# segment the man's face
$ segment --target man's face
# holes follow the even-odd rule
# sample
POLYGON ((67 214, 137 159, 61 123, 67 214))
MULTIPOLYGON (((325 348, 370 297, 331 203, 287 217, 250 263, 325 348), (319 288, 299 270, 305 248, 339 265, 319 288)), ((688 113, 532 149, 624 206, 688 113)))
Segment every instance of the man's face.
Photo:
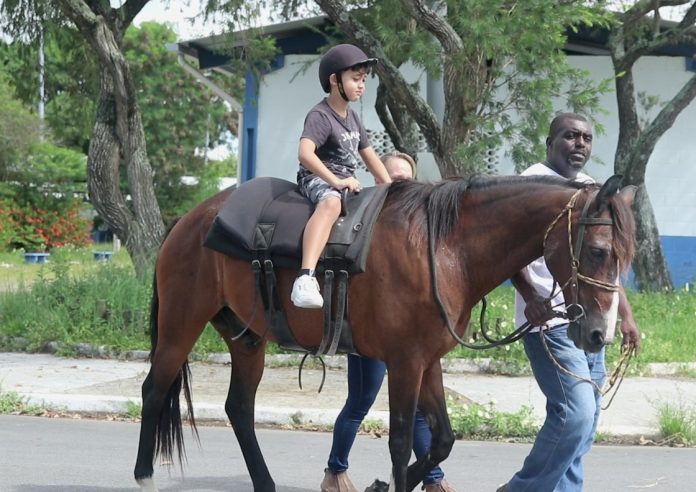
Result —
POLYGON ((590 158, 592 147, 592 129, 589 123, 579 120, 568 118, 563 120, 554 135, 547 139, 547 161, 551 168, 561 175, 567 178, 575 178, 590 158))

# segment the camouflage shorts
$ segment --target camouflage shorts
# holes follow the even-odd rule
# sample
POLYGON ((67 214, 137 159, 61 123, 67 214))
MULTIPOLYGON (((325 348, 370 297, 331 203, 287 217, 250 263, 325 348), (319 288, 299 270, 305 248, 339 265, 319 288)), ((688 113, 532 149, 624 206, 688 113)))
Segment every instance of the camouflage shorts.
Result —
POLYGON ((341 193, 335 188, 330 186, 328 183, 318 176, 308 176, 300 181, 298 185, 299 192, 306 197, 313 203, 315 204, 331 196, 341 199, 341 193))

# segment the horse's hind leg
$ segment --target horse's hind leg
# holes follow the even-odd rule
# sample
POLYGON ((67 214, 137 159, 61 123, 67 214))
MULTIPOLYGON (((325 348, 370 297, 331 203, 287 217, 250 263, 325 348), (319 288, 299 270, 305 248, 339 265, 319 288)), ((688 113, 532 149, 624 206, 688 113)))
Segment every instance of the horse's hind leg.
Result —
POLYGON ((276 488, 260 449, 255 432, 254 423, 255 401, 256 392, 263 373, 266 340, 249 332, 236 341, 231 340, 243 330, 243 325, 230 309, 223 309, 212 322, 227 344, 231 355, 231 379, 225 409, 243 454, 254 488, 254 492, 275 492, 276 488))
POLYGON ((446 459, 449 455, 454 442, 454 436, 447 413, 442 378, 441 363, 438 361, 423 373, 418 406, 430 428, 432 436, 430 448, 428 453, 409 467, 407 480, 408 490, 412 490, 431 469, 446 459))
POLYGON ((165 306, 171 309, 159 309, 159 301, 156 290, 153 294, 153 303, 151 317, 152 343, 151 368, 142 386, 142 396, 143 404, 139 443, 134 475, 142 491, 153 492, 157 490, 152 479, 155 454, 160 453, 164 460, 170 461, 177 451, 180 461, 183 454, 182 422, 179 401, 181 390, 184 389, 189 412, 189 420, 195 433, 195 424, 193 420, 190 396, 188 355, 205 325, 205 316, 199 316, 198 321, 192 317, 186 303, 178 303, 168 302, 165 306))

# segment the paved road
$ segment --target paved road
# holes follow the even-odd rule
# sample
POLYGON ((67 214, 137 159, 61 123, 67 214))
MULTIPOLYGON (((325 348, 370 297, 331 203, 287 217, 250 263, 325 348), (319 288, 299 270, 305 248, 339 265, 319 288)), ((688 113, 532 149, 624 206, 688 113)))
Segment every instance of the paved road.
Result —
MULTIPOLYGON (((138 425, 124 422, 56 419, 0 415, 0 490, 4 492, 88 492, 115 492, 136 490, 132 474, 137 445, 138 425)), ((640 490, 661 491, 693 491, 696 480, 696 449, 641 447, 596 446, 586 461, 587 475, 586 492, 610 492, 640 490)), ((166 467, 157 466, 155 476, 161 491, 251 491, 252 487, 232 430, 221 427, 200 427, 201 447, 187 433, 188 465, 183 476, 177 466, 168 475, 166 467)), ((313 492, 318 490, 330 444, 330 434, 262 429, 259 438, 280 492, 313 492)), ((443 466, 448 478, 460 492, 491 492, 517 469, 530 445, 457 441, 450 457, 443 466)), ((389 468, 386 440, 359 435, 351 457, 351 476, 359 487, 365 487, 376 478, 386 479, 389 468)))

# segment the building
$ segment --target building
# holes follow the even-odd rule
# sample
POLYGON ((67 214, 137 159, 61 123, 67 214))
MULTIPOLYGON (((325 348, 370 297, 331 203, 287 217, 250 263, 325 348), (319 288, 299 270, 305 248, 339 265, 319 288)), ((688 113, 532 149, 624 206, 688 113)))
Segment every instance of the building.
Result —
MULTIPOLYGON (((318 81, 318 49, 326 43, 322 34, 331 24, 324 16, 269 26, 264 31, 275 37, 281 53, 274 61, 271 70, 258 81, 248 72, 240 138, 240 182, 256 176, 275 176, 294 181, 297 167, 297 146, 305 114, 323 96, 318 81)), ((696 281, 696 187, 696 104, 692 104, 684 110, 670 130, 661 138, 652 155, 646 173, 646 181, 660 232, 665 254, 675 287, 696 281)), ((669 46, 659 56, 642 57, 634 68, 636 89, 668 100, 692 77, 696 76, 696 44, 669 46)), ((597 81, 612 77, 613 68, 605 46, 607 37, 603 31, 582 30, 570 34, 566 50, 571 66, 587 69, 597 81)), ((594 141, 592 161, 587 165, 587 172, 600 181, 613 174, 613 161, 618 135, 618 122, 615 93, 602 95, 601 105, 609 112, 596 118, 606 129, 606 133, 594 141)), ((177 43, 180 55, 197 58, 200 70, 213 69, 230 72, 229 57, 220 53, 228 41, 226 36, 220 35, 177 43)), ((352 105, 360 114, 378 153, 391 150, 391 144, 385 133, 374 108, 376 81, 372 84, 368 81, 368 90, 360 103, 352 105)), ((401 69, 408 82, 418 81, 422 97, 427 100, 436 113, 442 114, 443 101, 440 83, 412 65, 401 69)), ((419 180, 439 180, 439 172, 425 146, 419 156, 419 180)), ((514 174, 514 165, 503 149, 492 156, 490 166, 500 174, 514 174)), ((371 178, 364 172, 357 177, 365 182, 370 182, 371 178)))

